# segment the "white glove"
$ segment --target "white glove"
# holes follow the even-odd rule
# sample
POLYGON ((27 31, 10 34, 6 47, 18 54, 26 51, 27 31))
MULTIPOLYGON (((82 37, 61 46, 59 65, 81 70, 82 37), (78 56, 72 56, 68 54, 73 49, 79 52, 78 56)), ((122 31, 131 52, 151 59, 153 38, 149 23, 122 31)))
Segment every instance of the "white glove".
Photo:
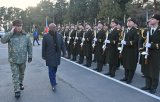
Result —
POLYGON ((83 46, 83 43, 79 44, 82 46, 83 46))
POLYGON ((68 38, 71 39, 71 37, 68 38))
POLYGON ((94 41, 97 41, 97 38, 94 38, 94 41))
POLYGON ((126 45, 126 41, 122 40, 121 43, 121 44, 126 45))
POLYGON ((103 44, 102 49, 105 49, 107 47, 104 45, 103 44))
POLYGON ((145 47, 148 48, 152 47, 151 46, 151 43, 146 43, 145 47))
POLYGON ((66 37, 67 36, 64 36, 64 40, 66 37))
POLYGON ((79 37, 75 37, 76 41, 78 38, 79 37))
POLYGON ((85 41, 85 38, 82 38, 82 41, 85 41))
POLYGON ((69 41, 66 42, 69 44, 69 41))
POLYGON ((105 43, 110 43, 110 41, 109 40, 105 40, 105 43))
POLYGON ((95 44, 92 44, 93 47, 95 47, 95 44))

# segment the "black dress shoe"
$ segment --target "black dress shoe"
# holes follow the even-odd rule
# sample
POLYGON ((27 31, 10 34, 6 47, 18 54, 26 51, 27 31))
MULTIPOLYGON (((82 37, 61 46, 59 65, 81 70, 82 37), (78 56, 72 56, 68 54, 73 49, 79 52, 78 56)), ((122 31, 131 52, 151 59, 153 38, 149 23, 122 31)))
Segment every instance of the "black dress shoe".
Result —
POLYGON ((151 89, 150 92, 151 94, 155 94, 156 93, 156 89, 151 89))
POLYGON ((110 77, 115 77, 115 74, 111 74, 110 77))
POLYGON ((83 65, 87 67, 88 65, 87 64, 83 65))
POLYGON ((126 82, 127 84, 131 84, 133 82, 131 80, 127 80, 126 82))
POLYGON ((109 73, 105 73, 104 75, 111 75, 111 73, 107 72, 109 73))
POLYGON ((125 78, 121 79, 119 80, 121 81, 127 81, 127 79, 125 78))
POLYGON ((98 69, 99 68, 94 68, 93 70, 97 71, 98 69))
POLYGON ((23 84, 20 84, 20 90, 24 90, 24 88, 23 84))
POLYGON ((16 92, 15 93, 15 98, 20 98, 20 91, 16 92))
POLYGON ((56 86, 53 86, 52 89, 53 92, 57 91, 56 90, 56 86))
POLYGON ((97 72, 101 72, 103 70, 99 69, 98 68, 97 72))
POLYGON ((145 86, 145 87, 140 88, 143 90, 150 90, 150 88, 145 86))

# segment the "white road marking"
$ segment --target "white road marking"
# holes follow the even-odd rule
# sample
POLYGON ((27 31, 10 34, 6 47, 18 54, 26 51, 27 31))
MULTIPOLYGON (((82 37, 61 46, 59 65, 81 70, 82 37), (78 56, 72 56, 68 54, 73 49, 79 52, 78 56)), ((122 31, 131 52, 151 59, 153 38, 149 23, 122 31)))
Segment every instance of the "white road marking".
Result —
POLYGON ((149 96, 158 100, 160 100, 160 97, 155 95, 142 90, 138 88, 133 86, 120 81, 116 79, 110 77, 98 72, 88 68, 75 62, 69 60, 63 57, 61 58, 67 61, 77 65, 87 70, 99 75, 106 78, 116 82, 123 85, 133 89, 142 93, 149 96))

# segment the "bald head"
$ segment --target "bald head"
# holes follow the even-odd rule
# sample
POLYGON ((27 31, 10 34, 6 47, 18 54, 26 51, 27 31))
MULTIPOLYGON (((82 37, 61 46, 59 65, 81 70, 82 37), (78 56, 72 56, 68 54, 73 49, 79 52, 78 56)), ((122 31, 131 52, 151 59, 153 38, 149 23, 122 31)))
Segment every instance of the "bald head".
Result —
POLYGON ((52 23, 50 24, 49 25, 49 30, 54 31, 56 31, 56 24, 52 23))

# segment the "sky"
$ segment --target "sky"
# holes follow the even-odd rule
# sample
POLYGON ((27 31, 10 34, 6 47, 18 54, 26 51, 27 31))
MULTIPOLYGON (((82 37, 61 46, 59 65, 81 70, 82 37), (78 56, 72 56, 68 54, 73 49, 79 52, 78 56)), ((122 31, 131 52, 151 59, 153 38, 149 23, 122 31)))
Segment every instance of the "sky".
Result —
MULTIPOLYGON (((41 0, 0 0, 0 7, 4 6, 7 7, 12 7, 10 6, 20 8, 24 10, 25 10, 25 8, 29 7, 27 6, 31 6, 35 7, 41 0)), ((55 1, 57 0, 52 0, 55 1)))

